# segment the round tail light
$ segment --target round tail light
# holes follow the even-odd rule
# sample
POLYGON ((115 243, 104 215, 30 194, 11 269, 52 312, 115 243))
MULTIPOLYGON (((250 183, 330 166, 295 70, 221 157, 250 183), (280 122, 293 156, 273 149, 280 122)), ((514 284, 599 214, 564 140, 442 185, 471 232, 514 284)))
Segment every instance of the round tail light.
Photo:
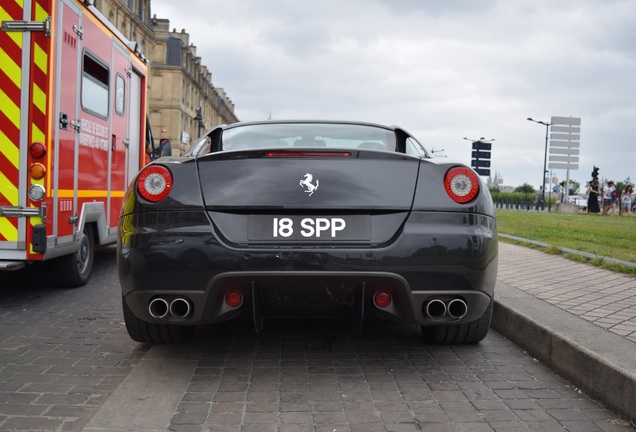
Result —
POLYGON ((43 143, 37 142, 35 142, 30 145, 29 150, 30 153, 32 157, 36 159, 40 159, 44 157, 46 154, 46 147, 43 143))
POLYGON ((159 165, 151 165, 144 169, 140 174, 137 181, 137 188, 141 196, 145 199, 151 202, 158 202, 167 197, 171 190, 173 182, 171 173, 166 167, 159 165))
POLYGON ((451 199, 460 204, 467 203, 473 200, 477 195, 479 191, 479 185, 480 181, 475 172, 467 167, 461 167, 454 167, 447 171, 444 180, 444 186, 447 193, 451 199))
POLYGON ((31 177, 36 180, 40 180, 44 178, 46 174, 46 169, 43 164, 39 163, 33 163, 29 168, 29 172, 31 177))

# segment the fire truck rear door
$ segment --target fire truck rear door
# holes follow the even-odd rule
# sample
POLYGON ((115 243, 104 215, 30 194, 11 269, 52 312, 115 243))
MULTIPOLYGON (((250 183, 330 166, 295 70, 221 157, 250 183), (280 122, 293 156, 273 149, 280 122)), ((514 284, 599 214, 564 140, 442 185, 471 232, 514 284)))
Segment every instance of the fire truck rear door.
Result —
POLYGON ((77 208, 78 170, 78 134, 80 126, 79 121, 79 95, 80 81, 79 76, 82 40, 78 32, 81 28, 81 11, 76 4, 63 0, 61 4, 58 36, 57 40, 56 79, 57 96, 56 101, 55 118, 58 124, 55 128, 55 159, 58 163, 55 168, 54 177, 54 211, 52 212, 54 228, 54 234, 57 238, 57 245, 75 241, 77 208))
POLYGON ((109 219, 109 227, 116 235, 117 223, 125 191, 128 184, 127 176, 128 172, 128 154, 134 145, 131 141, 129 130, 129 120, 132 115, 130 103, 132 89, 131 82, 132 70, 130 66, 130 53, 114 39, 113 44, 114 93, 113 98, 112 130, 110 155, 111 159, 109 178, 110 182, 108 209, 109 219))
POLYGON ((129 185, 137 174, 140 168, 140 149, 142 144, 141 139, 142 111, 142 77, 132 69, 131 79, 129 129, 129 138, 130 142, 128 148, 126 185, 129 185))

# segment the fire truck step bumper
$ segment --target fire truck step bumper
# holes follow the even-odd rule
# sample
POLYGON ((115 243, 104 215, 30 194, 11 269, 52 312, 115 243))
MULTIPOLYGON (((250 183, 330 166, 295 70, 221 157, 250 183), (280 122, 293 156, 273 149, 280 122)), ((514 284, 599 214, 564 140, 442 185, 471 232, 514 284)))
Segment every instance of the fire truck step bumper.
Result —
POLYGON ((0 271, 8 271, 17 270, 25 267, 25 262, 23 261, 0 261, 0 271))

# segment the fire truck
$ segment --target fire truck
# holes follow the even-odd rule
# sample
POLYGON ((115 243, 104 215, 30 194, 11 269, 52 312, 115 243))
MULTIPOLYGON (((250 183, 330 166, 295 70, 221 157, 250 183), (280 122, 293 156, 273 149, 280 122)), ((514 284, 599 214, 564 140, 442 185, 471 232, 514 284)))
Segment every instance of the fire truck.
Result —
POLYGON ((2 0, 0 7, 0 255, 0 271, 23 269, 28 272, 46 271, 46 278, 61 286, 76 287, 86 284, 92 271, 95 248, 117 242, 117 222, 127 186, 144 164, 154 149, 147 127, 146 106, 147 61, 141 53, 138 45, 126 39, 93 5, 93 0, 2 0))

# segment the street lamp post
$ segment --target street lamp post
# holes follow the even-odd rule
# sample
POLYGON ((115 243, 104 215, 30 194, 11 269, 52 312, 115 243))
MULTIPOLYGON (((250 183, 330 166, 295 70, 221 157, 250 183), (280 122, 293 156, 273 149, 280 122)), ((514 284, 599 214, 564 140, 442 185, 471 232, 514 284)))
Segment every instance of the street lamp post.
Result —
POLYGON ((197 138, 201 136, 202 130, 205 126, 203 121, 201 107, 199 107, 196 112, 196 117, 195 115, 194 120, 198 122, 198 134, 197 138))
MULTIPOLYGON (((547 160, 548 142, 549 126, 552 124, 550 123, 535 120, 531 118, 527 118, 527 120, 546 126, 545 143, 544 160, 542 178, 541 205, 542 211, 545 207, 545 186, 546 182, 545 180, 547 169, 547 160)), ((548 211, 550 211, 550 203, 548 203, 548 211)))

